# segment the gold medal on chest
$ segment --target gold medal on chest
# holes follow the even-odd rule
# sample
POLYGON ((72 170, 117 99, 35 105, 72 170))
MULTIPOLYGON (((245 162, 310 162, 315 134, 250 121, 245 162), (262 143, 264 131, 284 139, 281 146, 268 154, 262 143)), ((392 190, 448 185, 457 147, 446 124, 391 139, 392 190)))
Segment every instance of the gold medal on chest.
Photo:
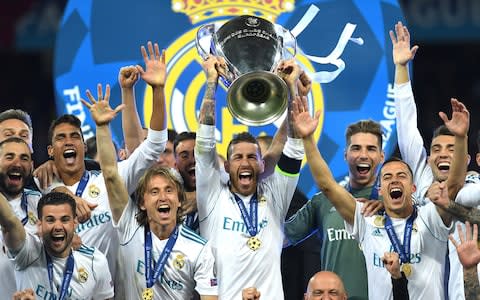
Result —
POLYGON ((404 263, 403 265, 402 263, 400 270, 404 273, 407 278, 410 277, 413 271, 413 269, 412 264, 408 263, 404 263))
POLYGON ((374 220, 374 222, 375 226, 379 227, 383 227, 385 224, 385 217, 383 216, 377 215, 374 220))
POLYGON ((142 299, 145 300, 153 300, 153 297, 154 293, 152 288, 145 288, 142 293, 142 299))
POLYGON ((247 244, 250 249, 254 251, 258 250, 261 246, 261 240, 256 236, 252 236, 254 237, 251 237, 247 240, 247 244))

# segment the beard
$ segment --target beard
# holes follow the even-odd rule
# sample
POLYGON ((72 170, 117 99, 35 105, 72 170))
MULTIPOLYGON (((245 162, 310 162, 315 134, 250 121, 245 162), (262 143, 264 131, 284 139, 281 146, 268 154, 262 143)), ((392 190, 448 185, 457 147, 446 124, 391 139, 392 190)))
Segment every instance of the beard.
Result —
POLYGON ((16 196, 22 192, 30 175, 22 169, 21 168, 13 167, 14 168, 10 168, 4 173, 0 173, 0 191, 7 196, 11 198, 15 197, 16 196), (8 174, 13 172, 18 172, 20 175, 21 184, 17 185, 9 183, 10 179, 8 174))

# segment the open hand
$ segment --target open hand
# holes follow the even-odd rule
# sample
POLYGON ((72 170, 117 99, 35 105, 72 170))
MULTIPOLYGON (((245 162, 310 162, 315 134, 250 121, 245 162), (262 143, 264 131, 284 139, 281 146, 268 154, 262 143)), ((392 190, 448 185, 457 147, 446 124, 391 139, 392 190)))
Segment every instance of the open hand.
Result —
POLYGON ((144 60, 146 71, 138 64, 136 67, 142 79, 147 83, 153 87, 164 87, 166 80, 166 67, 165 50, 162 50, 161 55, 157 42, 153 45, 151 41, 147 42, 148 54, 147 53, 147 49, 143 46, 141 46, 141 52, 144 60))
POLYGON ((408 30, 406 26, 399 22, 395 25, 395 35, 393 31, 389 32, 393 47, 393 58, 394 64, 405 65, 413 59, 419 47, 417 46, 410 48, 410 35, 408 30))
POLYGON ((122 104, 113 109, 109 106, 110 88, 108 84, 106 85, 105 98, 103 97, 102 86, 101 84, 98 84, 97 89, 98 101, 95 99, 89 90, 86 91, 87 96, 91 102, 81 99, 82 103, 88 107, 95 122, 97 126, 105 125, 110 123, 117 114, 119 112, 125 107, 125 104, 122 104))

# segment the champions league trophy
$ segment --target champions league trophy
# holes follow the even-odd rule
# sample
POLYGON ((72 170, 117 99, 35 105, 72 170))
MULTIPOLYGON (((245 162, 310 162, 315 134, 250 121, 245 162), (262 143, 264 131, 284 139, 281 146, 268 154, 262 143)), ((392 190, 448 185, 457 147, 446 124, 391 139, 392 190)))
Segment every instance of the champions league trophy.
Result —
POLYGON ((208 24, 200 27, 197 33, 196 42, 197 49, 202 58, 206 59, 210 54, 224 58, 227 65, 227 74, 220 77, 224 85, 228 88, 227 95, 227 103, 230 113, 243 124, 250 126, 260 126, 272 123, 282 116, 288 105, 288 89, 283 79, 273 73, 281 60, 292 58, 296 53, 296 39, 292 33, 278 24, 274 24, 264 19, 254 16, 243 15, 233 18, 222 25, 214 24, 208 24))

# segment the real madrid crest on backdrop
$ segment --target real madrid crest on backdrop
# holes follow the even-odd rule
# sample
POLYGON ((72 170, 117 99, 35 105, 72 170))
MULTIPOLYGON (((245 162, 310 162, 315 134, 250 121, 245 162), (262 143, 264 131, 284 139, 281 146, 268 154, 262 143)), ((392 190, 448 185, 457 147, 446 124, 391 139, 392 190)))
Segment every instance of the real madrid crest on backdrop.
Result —
MULTIPOLYGON (((295 58, 314 79, 323 78, 331 79, 329 83, 314 84, 308 99, 311 111, 322 110, 321 123, 315 134, 319 147, 337 179, 342 179, 348 172, 343 159, 345 128, 351 123, 361 119, 371 119, 381 122, 384 130, 384 149, 387 155, 393 152, 396 141, 393 97, 392 93, 394 76, 388 32, 398 20, 404 21, 397 0, 375 0, 367 1, 339 0, 305 1, 281 0, 174 0, 170 1, 150 0, 129 1, 123 0, 72 0, 67 3, 56 43, 54 64, 57 113, 75 113, 82 121, 82 129, 86 138, 94 135, 96 127, 80 101, 80 97, 85 97, 85 89, 95 89, 97 83, 112 84, 112 106, 118 105, 121 101, 117 75, 122 66, 143 63, 139 48, 150 39, 166 50, 168 76, 165 88, 168 116, 168 126, 178 131, 196 131, 198 127, 197 118, 204 90, 205 77, 195 42, 200 27, 213 23, 218 27, 232 19, 243 15, 252 17, 246 21, 253 30, 262 19, 274 24, 276 34, 279 26, 285 29, 282 39, 291 41, 290 35, 295 36, 296 50, 295 58), (313 4, 319 9, 314 15, 307 13, 313 4)), ((254 135, 265 134, 273 135, 283 119, 261 126, 244 125, 228 111, 228 87, 223 83, 217 93, 217 145, 219 153, 225 154, 228 143, 235 133, 248 130, 254 135)), ((141 80, 137 85, 135 94, 142 121, 148 126, 151 110, 151 92, 141 80)), ((306 164, 302 171, 299 185, 304 192, 310 195, 317 191, 306 164)), ((122 143, 121 121, 118 117, 112 124, 114 139, 118 144, 122 143)))

